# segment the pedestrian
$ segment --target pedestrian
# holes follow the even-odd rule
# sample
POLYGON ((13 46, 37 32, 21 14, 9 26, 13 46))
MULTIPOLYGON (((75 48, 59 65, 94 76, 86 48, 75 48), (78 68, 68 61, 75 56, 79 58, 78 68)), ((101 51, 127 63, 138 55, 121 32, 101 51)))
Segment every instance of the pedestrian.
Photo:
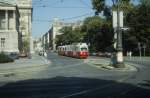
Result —
POLYGON ((132 56, 132 51, 129 52, 130 60, 132 56))
POLYGON ((129 56, 129 53, 128 50, 126 55, 129 56))
POLYGON ((45 50, 44 55, 46 58, 47 56, 47 54, 45 50))

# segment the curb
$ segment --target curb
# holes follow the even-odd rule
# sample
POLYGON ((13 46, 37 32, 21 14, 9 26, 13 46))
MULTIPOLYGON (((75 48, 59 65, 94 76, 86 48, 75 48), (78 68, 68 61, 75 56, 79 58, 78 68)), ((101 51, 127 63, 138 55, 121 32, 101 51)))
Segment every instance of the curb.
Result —
POLYGON ((90 62, 90 60, 87 60, 84 62, 93 67, 95 67, 103 70, 114 71, 120 71, 124 72, 131 71, 138 71, 138 68, 134 65, 136 64, 130 64, 126 63, 126 67, 124 68, 115 68, 111 66, 108 64, 105 63, 107 62, 103 63, 98 63, 90 62))

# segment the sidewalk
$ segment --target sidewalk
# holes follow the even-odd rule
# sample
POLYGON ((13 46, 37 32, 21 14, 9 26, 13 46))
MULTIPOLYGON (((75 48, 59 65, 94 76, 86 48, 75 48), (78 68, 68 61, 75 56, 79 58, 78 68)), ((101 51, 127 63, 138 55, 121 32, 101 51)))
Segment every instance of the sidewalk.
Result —
POLYGON ((109 64, 111 64, 111 62, 110 58, 89 58, 84 62, 87 63, 92 66, 95 67, 105 70, 116 71, 137 71, 137 68, 133 65, 135 64, 131 64, 125 63, 125 66, 127 67, 123 68, 115 68, 109 64))
POLYGON ((49 62, 45 57, 37 55, 38 54, 32 54, 32 58, 31 59, 27 58, 18 58, 20 59, 13 61, 15 62, 9 63, 0 64, 0 74, 2 74, 10 71, 7 70, 13 71, 11 70, 17 70, 15 69, 19 70, 18 69, 24 70, 26 68, 31 68, 41 66, 48 65, 49 63, 49 62))

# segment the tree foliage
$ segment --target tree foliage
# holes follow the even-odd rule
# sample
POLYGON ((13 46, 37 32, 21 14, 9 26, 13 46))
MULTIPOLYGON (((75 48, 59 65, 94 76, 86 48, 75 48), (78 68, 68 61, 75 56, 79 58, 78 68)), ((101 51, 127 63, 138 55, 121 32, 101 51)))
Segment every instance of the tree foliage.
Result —
POLYGON ((75 43, 82 42, 84 35, 84 33, 80 31, 82 30, 79 28, 72 28, 71 26, 69 27, 65 26, 67 27, 63 27, 60 31, 62 34, 63 35, 58 35, 56 41, 57 45, 62 45, 75 43))
MULTIPOLYGON (((150 19, 150 6, 146 5, 148 4, 142 1, 141 4, 140 3, 137 7, 136 5, 133 10, 128 14, 126 18, 127 18, 127 22, 126 22, 129 27, 130 27, 130 29, 129 33, 125 34, 126 41, 130 43, 127 43, 125 42, 126 47, 124 47, 128 50, 138 51, 138 45, 139 41, 141 43, 141 47, 143 47, 145 45, 147 46, 146 51, 147 49, 147 55, 150 51, 149 52, 150 46, 150 25, 149 27, 150 19)), ((143 0, 146 1, 148 0, 143 0)))
POLYGON ((4 53, 2 51, 0 54, 0 63, 4 63, 13 62, 14 60, 4 53))
POLYGON ((96 16, 92 16, 94 17, 89 17, 85 19, 83 24, 82 29, 85 33, 86 31, 86 35, 84 40, 86 41, 84 42, 90 43, 90 50, 93 51, 104 51, 106 47, 110 46, 112 42, 113 33, 112 32, 110 26, 112 24, 107 23, 106 20, 101 18, 102 17, 96 16))
POLYGON ((112 6, 106 4, 106 1, 108 0, 92 0, 93 9, 95 10, 96 15, 99 15, 97 14, 103 12, 103 15, 106 16, 107 19, 111 19, 111 11, 113 10, 117 10, 117 5, 119 5, 119 9, 125 12, 126 13, 127 13, 132 9, 132 5, 134 5, 130 2, 133 0, 119 0, 119 3, 118 0, 114 0, 110 0, 110 3, 112 1, 112 6))
POLYGON ((29 45, 29 41, 28 40, 24 40, 22 43, 22 49, 24 50, 21 50, 27 53, 29 50, 30 46, 29 45))

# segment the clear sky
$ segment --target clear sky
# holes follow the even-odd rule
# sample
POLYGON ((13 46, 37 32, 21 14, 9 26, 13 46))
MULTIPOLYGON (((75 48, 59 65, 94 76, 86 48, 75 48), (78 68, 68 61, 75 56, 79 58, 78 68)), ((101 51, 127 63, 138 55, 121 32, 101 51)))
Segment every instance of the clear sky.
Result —
POLYGON ((91 0, 34 0, 32 1, 33 7, 33 16, 32 29, 32 33, 33 37, 38 37, 47 32, 49 29, 52 23, 52 20, 56 17, 62 19, 63 19, 64 22, 74 21, 78 20, 82 20, 86 17, 95 15, 94 14, 94 11, 92 9, 91 0))

